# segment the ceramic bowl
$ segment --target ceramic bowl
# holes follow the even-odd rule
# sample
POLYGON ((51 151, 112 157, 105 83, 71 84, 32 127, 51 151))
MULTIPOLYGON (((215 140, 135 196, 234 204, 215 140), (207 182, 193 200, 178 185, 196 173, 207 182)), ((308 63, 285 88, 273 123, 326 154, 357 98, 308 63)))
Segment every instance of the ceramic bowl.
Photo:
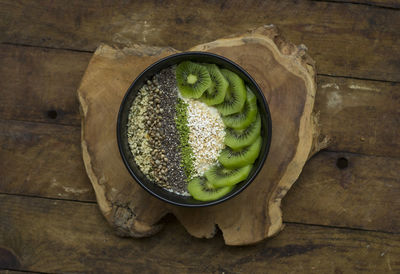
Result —
POLYGON ((267 102, 262 91, 253 78, 241 67, 232 61, 222 56, 205 52, 184 52, 169 56, 159 60, 148 67, 135 79, 127 91, 121 103, 117 123, 117 137, 119 149, 124 163, 129 172, 137 183, 152 195, 164 201, 175 205, 187 207, 201 207, 215 205, 228 200, 242 192, 256 177, 263 166, 268 154, 271 141, 272 127, 270 113, 267 102), (160 187, 148 179, 139 169, 134 160, 128 144, 127 131, 127 126, 129 110, 140 88, 157 73, 163 69, 186 60, 202 63, 212 63, 232 71, 239 75, 255 94, 258 102, 258 107, 262 120, 262 132, 263 142, 259 156, 255 162, 252 170, 246 180, 238 183, 230 193, 216 200, 205 202, 196 200, 191 197, 179 195, 168 191, 160 187))

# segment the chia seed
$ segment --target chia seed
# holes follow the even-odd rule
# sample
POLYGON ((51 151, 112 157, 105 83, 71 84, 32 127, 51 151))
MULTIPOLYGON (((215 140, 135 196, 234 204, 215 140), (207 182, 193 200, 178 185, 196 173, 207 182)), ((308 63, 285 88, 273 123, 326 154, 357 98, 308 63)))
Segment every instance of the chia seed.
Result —
POLYGON ((169 67, 159 72, 141 88, 137 97, 131 106, 128 125, 128 140, 131 151, 135 159, 136 163, 144 174, 152 181, 164 188, 172 192, 183 195, 189 195, 187 191, 187 179, 184 169, 181 165, 180 142, 179 134, 175 122, 176 110, 175 106, 178 98, 178 90, 176 84, 175 67, 169 67))
POLYGON ((166 153, 165 154, 168 160, 168 165, 167 180, 168 188, 170 188, 176 192, 181 193, 187 193, 186 182, 187 178, 181 165, 180 144, 179 134, 176 128, 175 120, 176 112, 175 106, 178 96, 178 90, 176 84, 175 67, 170 67, 163 70, 155 76, 155 80, 159 83, 161 91, 163 91, 160 95, 160 106, 163 110, 163 118, 161 124, 160 132, 164 138, 160 141, 166 153))

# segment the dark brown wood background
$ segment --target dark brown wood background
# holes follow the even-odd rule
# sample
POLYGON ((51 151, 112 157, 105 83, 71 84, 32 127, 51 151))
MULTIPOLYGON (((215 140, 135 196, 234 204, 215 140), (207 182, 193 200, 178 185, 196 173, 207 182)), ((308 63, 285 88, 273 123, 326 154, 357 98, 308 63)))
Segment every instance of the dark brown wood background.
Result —
POLYGON ((309 1, 98 1, 22 1, 0 0, 0 269, 13 273, 18 271, 50 273, 57 272, 212 272, 216 273, 249 272, 304 272, 309 273, 400 272, 400 2, 395 0, 309 1), (316 102, 323 134, 332 137, 332 142, 326 150, 317 154, 307 163, 301 176, 283 201, 284 231, 274 238, 252 246, 226 247, 220 235, 210 240, 192 238, 172 216, 165 218, 166 228, 154 237, 143 239, 123 239, 115 236, 98 209, 93 191, 84 169, 80 147, 80 118, 76 90, 93 51, 102 42, 124 46, 138 44, 173 47, 179 50, 270 23, 277 25, 287 39, 296 44, 304 43, 317 64, 318 82, 316 102), (348 166, 337 165, 342 157, 348 166))

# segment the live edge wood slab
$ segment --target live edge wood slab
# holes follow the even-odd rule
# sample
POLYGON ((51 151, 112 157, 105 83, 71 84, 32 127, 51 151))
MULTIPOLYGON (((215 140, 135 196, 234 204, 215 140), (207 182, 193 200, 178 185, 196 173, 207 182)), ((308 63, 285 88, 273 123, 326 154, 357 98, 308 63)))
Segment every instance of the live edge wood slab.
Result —
POLYGON ((94 54, 85 73, 78 91, 82 115, 82 149, 86 170, 95 191, 99 207, 107 220, 120 236, 143 237, 152 235, 162 228, 160 221, 167 213, 173 213, 192 236, 199 237, 212 238, 219 227, 227 245, 242 245, 255 243, 279 232, 282 228, 281 200, 299 176, 307 159, 326 145, 326 138, 320 141, 317 118, 313 109, 316 88, 314 62, 306 53, 306 46, 296 46, 284 40, 274 26, 264 26, 235 37, 221 39, 189 49, 189 51, 206 51, 225 56, 237 63, 250 73, 263 90, 270 108, 273 128, 271 148, 267 160, 258 176, 248 188, 233 199, 216 206, 195 209, 173 206, 158 200, 143 190, 132 178, 126 169, 119 154, 116 137, 116 127, 117 115, 122 98, 133 80, 149 65, 161 58, 177 52, 171 48, 159 48, 143 46, 119 49, 102 44, 94 54))

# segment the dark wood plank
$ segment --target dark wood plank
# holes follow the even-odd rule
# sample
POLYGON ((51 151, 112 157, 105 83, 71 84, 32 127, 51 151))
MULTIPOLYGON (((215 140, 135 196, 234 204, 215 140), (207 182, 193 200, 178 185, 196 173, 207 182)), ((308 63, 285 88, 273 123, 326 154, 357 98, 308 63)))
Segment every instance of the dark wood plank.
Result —
POLYGON ((76 89, 85 70, 91 54, 60 50, 55 50, 41 49, 29 47, 21 47, 0 45, 0 90, 1 94, 0 107, 0 117, 3 119, 11 119, 46 122, 55 122, 63 124, 79 124, 79 115, 78 102, 76 94, 76 89))
POLYGON ((361 4, 374 6, 378 7, 387 8, 400 9, 400 2, 397 0, 330 0, 326 1, 322 0, 312 0, 314 1, 329 2, 348 3, 361 4))
MULTIPOLYGON (((284 201, 283 214, 285 221, 353 227, 385 231, 400 232, 400 204, 398 198, 400 194, 400 160, 395 158, 369 156, 343 153, 323 152, 315 156, 307 163, 299 180, 295 184, 284 201), (336 160, 341 157, 346 157, 348 161, 348 168, 341 170, 336 167, 336 160)), ((80 147, 80 131, 79 127, 73 127, 35 123, 4 121, 0 121, 0 162, 8 164, 0 166, 0 193, 7 193, 89 201, 95 201, 95 196, 84 169, 80 147)))
POLYGON ((355 154, 343 153, 321 152, 315 156, 306 164, 300 177, 283 200, 283 215, 284 221, 368 229, 400 233, 400 176, 400 159, 380 157, 367 157, 355 154))
POLYGON ((329 2, 289 1, 234 1, 220 2, 200 0, 192 1, 190 6, 183 0, 173 1, 142 1, 124 2, 95 0, 91 1, 69 1, 67 6, 64 2, 46 0, 25 2, 4 0, 0 4, 0 41, 11 43, 92 51, 102 42, 126 45, 137 43, 160 46, 171 46, 182 51, 200 43, 207 42, 265 24, 276 24, 292 42, 306 44, 312 57, 317 61, 319 73, 395 81, 400 81, 400 47, 399 43, 400 13, 396 10, 377 8, 371 6, 329 2))
MULTIPOLYGON (((90 57, 89 53, 80 53, 58 50, 51 50, 36 48, 8 46, 2 45, 0 49, 0 69, 0 89, 2 96, 0 103, 0 116, 4 119, 10 119, 57 123, 75 125, 80 125, 79 107, 76 97, 76 91, 85 68, 90 57), (48 116, 48 110, 57 110, 57 118, 53 119, 48 116)), ((375 155, 400 157, 400 84, 383 82, 319 76, 318 81, 318 88, 315 103, 315 108, 320 114, 320 122, 323 134, 331 137, 332 141, 328 149, 338 151, 344 151, 375 155)))
POLYGON ((23 271, 7 270, 0 270, 0 274, 18 274, 33 273, 37 273, 39 272, 23 271))
POLYGON ((321 128, 321 133, 332 138, 328 150, 353 152, 374 155, 400 157, 400 84, 331 77, 325 77, 321 76, 317 78, 318 82, 318 88, 315 103, 314 110, 319 112, 319 121, 321 128))
POLYGON ((196 239, 189 236, 185 230, 175 220, 169 220, 164 230, 153 237, 141 239, 117 238, 102 217, 96 205, 65 201, 56 201, 45 199, 0 195, 0 246, 12 251, 15 256, 9 260, 17 260, 21 270, 52 272, 115 272, 122 273, 134 271, 139 273, 192 272, 196 273, 213 272, 250 272, 254 273, 277 272, 281 273, 294 272, 322 272, 327 273, 360 272, 365 271, 381 273, 391 271, 396 272, 400 271, 400 238, 398 234, 391 234, 329 228, 314 226, 287 224, 286 229, 276 237, 253 246, 239 247, 224 246, 221 235, 211 240, 196 239))
POLYGON ((33 195, 58 198, 70 199, 89 200, 94 201, 95 197, 93 190, 85 172, 84 166, 81 154, 80 141, 80 128, 76 127, 23 122, 17 122, 0 120, 0 170, 0 188, 2 193, 7 193, 33 195))

